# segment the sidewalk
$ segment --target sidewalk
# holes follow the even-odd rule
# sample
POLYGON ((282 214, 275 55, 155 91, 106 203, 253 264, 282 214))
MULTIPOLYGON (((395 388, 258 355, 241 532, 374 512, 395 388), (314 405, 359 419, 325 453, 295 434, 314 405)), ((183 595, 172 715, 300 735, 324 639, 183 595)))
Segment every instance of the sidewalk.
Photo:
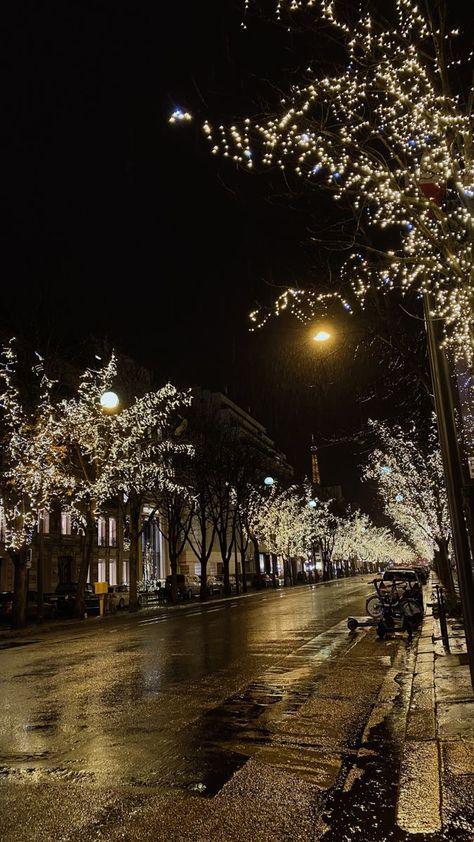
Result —
POLYGON ((432 609, 428 607, 417 646, 405 742, 400 773, 399 794, 397 808, 397 825, 408 833, 432 833, 448 839, 474 839, 474 693, 471 685, 464 632, 459 620, 448 620, 449 651, 442 645, 439 622, 432 614, 432 609))

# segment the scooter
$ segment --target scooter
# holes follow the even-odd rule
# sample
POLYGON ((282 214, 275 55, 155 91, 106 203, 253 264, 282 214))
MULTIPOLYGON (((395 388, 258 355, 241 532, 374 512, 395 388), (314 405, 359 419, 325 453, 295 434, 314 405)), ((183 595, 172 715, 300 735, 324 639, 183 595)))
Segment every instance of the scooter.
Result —
POLYGON ((360 627, 365 627, 376 626, 380 620, 370 617, 366 617, 365 619, 360 619, 350 616, 347 621, 347 626, 350 631, 354 631, 360 627))
POLYGON ((402 596, 396 604, 382 590, 379 584, 380 580, 375 579, 373 583, 382 607, 381 616, 377 618, 367 618, 361 621, 353 617, 348 617, 348 628, 352 631, 359 627, 376 626, 377 635, 383 639, 387 633, 398 631, 407 632, 408 638, 412 638, 414 630, 422 620, 423 614, 419 601, 408 594, 402 596))

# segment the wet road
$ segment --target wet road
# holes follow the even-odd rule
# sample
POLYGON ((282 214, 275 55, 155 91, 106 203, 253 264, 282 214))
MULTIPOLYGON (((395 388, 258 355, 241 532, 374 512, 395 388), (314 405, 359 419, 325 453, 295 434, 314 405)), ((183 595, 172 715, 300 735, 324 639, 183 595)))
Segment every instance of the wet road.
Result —
MULTIPOLYGON (((156 614, 111 618, 28 639, 14 641, 0 652, 2 672, 0 727, 0 835, 3 840, 74 840, 85 835, 92 839, 289 839, 366 840, 403 839, 375 803, 396 798, 396 768, 410 688, 403 683, 413 653, 403 636, 379 642, 372 629, 349 633, 346 624, 348 614, 362 615, 368 580, 358 578, 310 587, 267 592, 230 600, 162 610, 156 614), (359 803, 345 803, 362 773, 375 784, 370 832, 360 824, 360 837, 349 824, 359 803), (363 769, 377 753, 377 741, 390 745, 391 761, 363 769), (361 754, 361 745, 370 730, 375 743, 361 754)), ((367 802, 367 789, 358 802, 367 802)))

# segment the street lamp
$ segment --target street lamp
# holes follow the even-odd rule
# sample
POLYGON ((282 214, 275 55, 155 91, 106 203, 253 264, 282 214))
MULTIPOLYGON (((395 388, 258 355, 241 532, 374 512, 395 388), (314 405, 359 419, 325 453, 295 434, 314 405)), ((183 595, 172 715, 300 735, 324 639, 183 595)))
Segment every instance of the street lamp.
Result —
POLYGON ((119 403, 120 403, 118 395, 112 391, 105 391, 100 397, 100 404, 102 409, 107 412, 113 412, 118 409, 119 403))
POLYGON ((274 482, 274 478, 271 476, 266 476, 264 479, 264 485, 268 487, 269 487, 273 486, 274 482))
POLYGON ((313 337, 314 341, 319 342, 324 342, 330 339, 331 335, 328 331, 321 329, 313 337))

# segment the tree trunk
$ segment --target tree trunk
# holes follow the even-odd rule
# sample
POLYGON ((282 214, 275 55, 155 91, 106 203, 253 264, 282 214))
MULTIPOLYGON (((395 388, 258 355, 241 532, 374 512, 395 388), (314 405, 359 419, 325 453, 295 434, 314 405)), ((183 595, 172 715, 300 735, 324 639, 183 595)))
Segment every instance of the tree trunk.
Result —
POLYGON ((14 595, 12 613, 12 628, 16 629, 25 627, 27 618, 27 548, 25 547, 20 550, 15 552, 10 550, 9 554, 14 566, 14 595))
POLYGON ((234 544, 234 563, 235 567, 236 589, 236 594, 240 594, 240 584, 239 580, 238 561, 237 545, 237 541, 235 541, 234 544))
POLYGON ((256 586, 259 591, 261 588, 261 578, 260 567, 259 546, 257 538, 252 538, 252 542, 254 547, 254 559, 256 582, 256 586))
POLYGON ((204 602, 209 599, 209 594, 207 584, 207 564, 208 560, 206 556, 205 558, 200 559, 201 580, 200 593, 200 600, 204 602))
POLYGON ((447 592, 450 596, 454 596, 455 592, 451 567, 448 554, 448 546, 446 540, 442 539, 436 539, 437 548, 434 553, 436 570, 439 577, 447 592))
POLYGON ((177 574, 177 556, 170 556, 171 580, 171 590, 170 594, 171 600, 170 600, 173 604, 177 603, 178 599, 177 574))
POLYGON ((129 563, 130 567, 129 578, 129 611, 133 613, 138 611, 137 585, 140 532, 140 518, 141 506, 140 501, 129 498, 129 505, 130 527, 130 542, 129 563))
POLYGON ((41 530, 38 537, 38 548, 37 571, 37 611, 36 622, 40 624, 43 622, 44 618, 44 544, 42 528, 42 523, 40 527, 41 530))
POLYGON ((241 557, 242 575, 242 589, 244 593, 247 593, 247 581, 246 558, 246 550, 241 549, 240 553, 241 557))
POLYGON ((92 559, 94 544, 94 540, 96 536, 95 522, 90 511, 86 517, 86 525, 83 544, 83 552, 79 574, 77 590, 74 607, 74 616, 83 620, 85 612, 85 603, 84 594, 88 571, 90 567, 92 559))

